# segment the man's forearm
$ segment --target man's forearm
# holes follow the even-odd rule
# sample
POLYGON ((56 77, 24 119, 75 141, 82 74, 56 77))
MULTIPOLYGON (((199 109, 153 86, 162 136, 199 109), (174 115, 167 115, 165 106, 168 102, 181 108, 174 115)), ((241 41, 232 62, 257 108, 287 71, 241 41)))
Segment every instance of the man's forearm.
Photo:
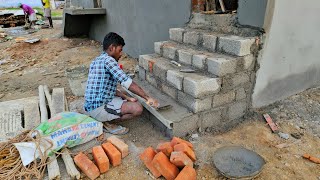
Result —
POLYGON ((141 87, 140 87, 134 82, 133 81, 129 88, 130 91, 134 93, 147 100, 149 97, 144 91, 141 87))

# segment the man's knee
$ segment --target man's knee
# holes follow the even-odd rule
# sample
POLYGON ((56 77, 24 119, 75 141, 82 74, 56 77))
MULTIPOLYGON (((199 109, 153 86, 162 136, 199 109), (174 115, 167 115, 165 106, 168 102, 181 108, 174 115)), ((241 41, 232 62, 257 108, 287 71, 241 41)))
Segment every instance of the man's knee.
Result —
POLYGON ((140 103, 136 103, 135 108, 134 116, 135 115, 136 116, 140 116, 141 115, 143 111, 143 107, 140 103))

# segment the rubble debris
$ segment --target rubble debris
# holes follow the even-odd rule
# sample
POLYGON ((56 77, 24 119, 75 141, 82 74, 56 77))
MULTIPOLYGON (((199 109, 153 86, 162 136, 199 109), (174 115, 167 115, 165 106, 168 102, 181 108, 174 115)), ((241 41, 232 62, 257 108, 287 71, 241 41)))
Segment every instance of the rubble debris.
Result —
POLYGON ((311 154, 304 154, 302 157, 311 161, 312 162, 317 163, 315 164, 320 164, 320 158, 315 157, 310 155, 311 154))
POLYGON ((273 133, 277 133, 278 132, 278 128, 271 118, 268 114, 263 114, 264 117, 271 129, 273 133))
POLYGON ((32 38, 30 39, 26 39, 24 42, 32 44, 40 41, 40 39, 38 38, 32 38))
POLYGON ((283 139, 288 140, 290 136, 290 135, 282 132, 278 132, 279 137, 283 139))
POLYGON ((301 138, 303 135, 303 133, 291 133, 291 136, 295 138, 296 139, 301 139, 301 138))
POLYGON ((284 143, 276 145, 275 147, 280 149, 289 147, 293 145, 301 142, 301 140, 296 140, 298 141, 295 141, 291 143, 284 143))

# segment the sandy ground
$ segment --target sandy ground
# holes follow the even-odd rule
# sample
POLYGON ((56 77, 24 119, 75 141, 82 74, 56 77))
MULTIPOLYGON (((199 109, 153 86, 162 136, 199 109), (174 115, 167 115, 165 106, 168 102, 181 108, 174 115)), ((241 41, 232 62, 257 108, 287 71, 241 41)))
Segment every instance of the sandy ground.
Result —
MULTIPOLYGON (((193 132, 189 134, 198 134, 199 138, 184 137, 194 143, 197 158, 196 167, 198 179, 226 179, 218 173, 212 162, 213 153, 220 147, 231 145, 243 146, 260 154, 267 162, 262 172, 256 179, 302 179, 315 180, 320 179, 320 166, 302 158, 301 154, 308 153, 320 158, 320 89, 315 88, 293 96, 268 107, 251 112, 240 125, 228 132, 221 134, 212 134, 208 132, 193 132), (299 133, 303 134, 300 140, 291 137, 287 140, 282 139, 277 135, 272 133, 261 116, 268 112, 284 133, 299 133), (285 142, 290 147, 282 148, 274 147, 285 142)), ((55 21, 55 29, 44 29, 26 36, 41 38, 41 42, 35 44, 17 43, 11 41, 0 43, 1 52, 0 57, 0 101, 16 99, 37 95, 39 84, 47 84, 50 88, 57 87, 64 87, 70 103, 79 99, 72 95, 64 70, 70 67, 81 65, 89 65, 93 58, 101 52, 101 45, 97 42, 83 38, 72 39, 61 37, 61 22, 55 21), (17 70, 8 73, 12 68, 17 70)), ((103 175, 100 179, 152 179, 147 173, 138 156, 146 147, 151 146, 155 147, 160 142, 170 140, 165 137, 147 120, 142 117, 131 121, 121 123, 130 128, 130 132, 122 137, 130 147, 130 155, 124 159, 122 165, 111 168, 109 172, 103 175)), ((124 66, 125 71, 133 72, 137 60, 125 57, 120 61, 124 66)), ((98 144, 101 142, 94 141, 89 144, 73 149, 74 152, 89 149, 94 144, 98 144)), ((64 173, 63 179, 66 179, 64 167, 59 167, 64 173)))

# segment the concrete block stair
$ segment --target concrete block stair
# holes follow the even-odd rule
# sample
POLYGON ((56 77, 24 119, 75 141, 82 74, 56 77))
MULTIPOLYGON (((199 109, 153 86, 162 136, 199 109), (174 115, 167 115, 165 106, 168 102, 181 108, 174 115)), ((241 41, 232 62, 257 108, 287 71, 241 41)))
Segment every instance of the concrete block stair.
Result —
POLYGON ((173 106, 170 110, 157 111, 147 105, 140 99, 146 109, 145 115, 169 136, 184 136, 189 132, 200 128, 203 130, 208 129, 211 131, 223 131, 238 123, 238 119, 244 116, 248 109, 251 99, 252 86, 254 79, 254 71, 255 59, 250 50, 255 41, 255 37, 244 37, 215 33, 208 30, 185 28, 173 28, 169 30, 170 40, 154 43, 155 54, 141 55, 139 58, 139 78, 138 83, 148 91, 154 97, 160 99, 160 104, 169 104, 173 106), (193 73, 180 72, 184 69, 194 69, 193 73), (174 65, 171 60, 181 64, 181 66, 174 65))

